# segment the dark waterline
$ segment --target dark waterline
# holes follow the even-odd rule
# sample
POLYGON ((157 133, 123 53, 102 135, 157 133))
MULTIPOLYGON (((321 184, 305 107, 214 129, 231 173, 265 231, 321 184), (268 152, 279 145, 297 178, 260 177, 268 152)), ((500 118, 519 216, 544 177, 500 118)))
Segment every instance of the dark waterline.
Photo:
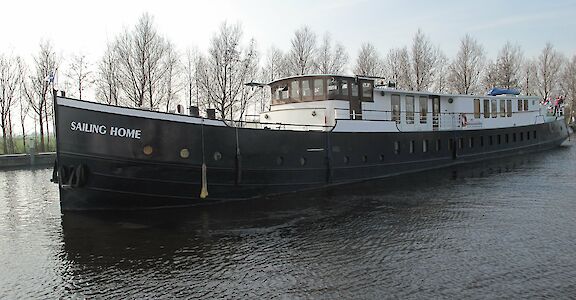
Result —
POLYGON ((555 150, 485 163, 339 187, 332 190, 186 209, 115 213, 74 213, 60 214, 57 187, 49 182, 52 170, 0 171, 0 298, 245 298, 458 298, 570 298, 576 296, 576 143, 572 141, 555 150))

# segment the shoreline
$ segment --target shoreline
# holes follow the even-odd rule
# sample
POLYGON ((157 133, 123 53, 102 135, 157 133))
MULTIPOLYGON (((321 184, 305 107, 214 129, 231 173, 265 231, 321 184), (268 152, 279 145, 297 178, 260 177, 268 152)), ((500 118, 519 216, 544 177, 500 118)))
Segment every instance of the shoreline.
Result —
POLYGON ((41 152, 43 153, 25 154, 12 154, 0 155, 0 170, 19 168, 38 167, 45 167, 52 166, 56 157, 56 152, 41 152))

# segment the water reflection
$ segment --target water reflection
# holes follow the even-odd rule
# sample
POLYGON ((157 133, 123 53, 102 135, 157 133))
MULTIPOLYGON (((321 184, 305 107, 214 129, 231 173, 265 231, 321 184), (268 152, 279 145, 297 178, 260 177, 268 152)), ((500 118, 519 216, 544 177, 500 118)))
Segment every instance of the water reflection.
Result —
MULTIPOLYGON (((541 166, 543 155, 513 158, 343 186, 321 191, 186 209, 112 213, 67 213, 62 216, 63 246, 66 258, 72 265, 72 282, 91 281, 89 286, 75 285, 74 291, 84 296, 121 296, 127 293, 143 297, 273 297, 290 295, 296 297, 365 297, 370 298, 388 296, 391 289, 397 297, 410 297, 420 293, 444 296, 459 295, 463 292, 454 288, 467 282, 467 269, 483 267, 487 276, 495 276, 502 269, 489 258, 493 255, 504 262, 509 257, 499 255, 503 250, 497 234, 488 230, 485 226, 504 226, 513 219, 499 219, 498 213, 487 217, 485 213, 500 205, 500 200, 518 193, 499 183, 541 166), (503 195, 490 197, 492 187, 503 195), (482 253, 478 254, 478 240, 489 243, 480 245, 482 253), (441 286, 449 286, 452 290, 444 294, 441 286)), ((470 293, 474 294, 483 289, 486 282, 471 284, 470 293)))

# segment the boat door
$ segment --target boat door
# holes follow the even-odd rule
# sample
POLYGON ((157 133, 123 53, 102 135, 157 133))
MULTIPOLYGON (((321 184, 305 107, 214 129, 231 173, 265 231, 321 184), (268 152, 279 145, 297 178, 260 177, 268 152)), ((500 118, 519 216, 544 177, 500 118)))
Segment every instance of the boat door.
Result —
POLYGON ((432 100, 432 114, 433 126, 433 130, 438 130, 440 121, 440 97, 438 96, 431 96, 432 100))

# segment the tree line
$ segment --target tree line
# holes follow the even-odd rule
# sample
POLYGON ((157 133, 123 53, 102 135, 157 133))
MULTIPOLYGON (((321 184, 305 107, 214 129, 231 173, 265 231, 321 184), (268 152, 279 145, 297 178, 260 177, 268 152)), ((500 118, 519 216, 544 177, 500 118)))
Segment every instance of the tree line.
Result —
POLYGON ((576 55, 567 58, 548 42, 536 58, 525 57, 519 45, 508 42, 501 48, 494 59, 487 57, 484 47, 469 34, 462 37, 456 55, 451 59, 420 30, 415 33, 410 45, 392 49, 383 56, 370 41, 362 44, 355 58, 351 59, 346 49, 327 32, 319 36, 307 26, 297 29, 291 38, 289 49, 284 50, 271 46, 262 58, 254 39, 245 39, 241 25, 223 22, 211 38, 207 53, 190 47, 182 52, 166 37, 157 31, 153 17, 147 13, 142 15, 132 28, 126 28, 107 43, 105 51, 96 62, 91 62, 82 53, 75 53, 65 60, 57 56, 54 46, 48 41, 41 42, 37 53, 28 65, 20 55, 0 54, 0 124, 2 131, 3 153, 16 153, 14 135, 21 135, 26 146, 28 119, 34 123, 34 140, 39 151, 45 151, 50 141, 52 126, 52 87, 67 91, 67 95, 83 99, 88 89, 95 92, 96 100, 109 104, 156 110, 174 111, 184 107, 195 106, 202 111, 207 108, 215 109, 219 118, 230 120, 245 120, 251 111, 260 112, 268 107, 269 91, 246 86, 248 82, 268 82, 285 77, 306 74, 350 74, 379 77, 396 84, 397 89, 465 94, 481 94, 494 87, 518 89, 524 94, 545 98, 562 95, 571 104, 576 98, 576 55), (60 77, 54 82, 57 73, 60 77))

